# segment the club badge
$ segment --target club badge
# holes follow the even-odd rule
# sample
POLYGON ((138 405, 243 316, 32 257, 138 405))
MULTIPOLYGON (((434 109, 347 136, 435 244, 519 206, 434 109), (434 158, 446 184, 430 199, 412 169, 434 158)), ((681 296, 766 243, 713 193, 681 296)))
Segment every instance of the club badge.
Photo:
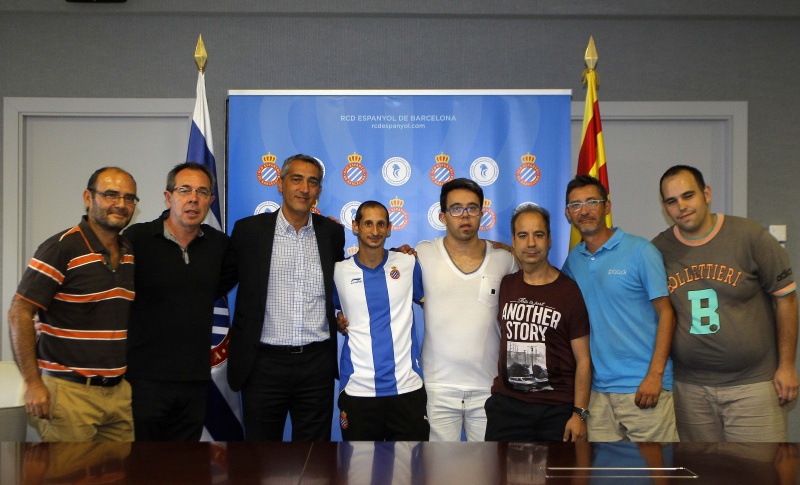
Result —
POLYGON ((354 186, 358 186, 364 183, 367 178, 367 170, 362 164, 362 156, 354 152, 354 153, 348 156, 348 163, 343 170, 342 173, 343 180, 349 185, 354 186))
POLYGON ((268 154, 262 156, 262 163, 257 172, 257 177, 260 183, 266 186, 271 186, 276 185, 280 177, 280 168, 276 165, 277 157, 269 152, 268 154))
POLYGON ((534 164, 536 157, 528 153, 521 157, 522 165, 516 170, 516 178, 521 185, 528 187, 535 185, 539 182, 541 175, 540 169, 534 164))
POLYGON ((484 231, 489 230, 494 227, 496 223, 497 217, 495 212, 491 209, 492 201, 489 199, 484 199, 483 213, 482 213, 480 221, 480 230, 484 231))
POLYGON ((405 229, 409 221, 409 214, 403 209, 404 201, 398 197, 396 197, 390 201, 390 208, 388 211, 391 228, 393 231, 405 229))
POLYGON ((437 185, 441 186, 454 179, 455 175, 453 168, 449 164, 450 157, 443 153, 441 153, 435 157, 436 163, 430 171, 430 179, 437 185))

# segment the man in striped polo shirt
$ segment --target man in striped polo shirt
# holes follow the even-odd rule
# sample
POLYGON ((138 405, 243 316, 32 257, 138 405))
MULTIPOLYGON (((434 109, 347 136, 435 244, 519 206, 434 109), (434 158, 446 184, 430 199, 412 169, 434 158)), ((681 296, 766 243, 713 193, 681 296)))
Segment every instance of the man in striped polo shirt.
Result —
POLYGON ((129 311, 134 295, 134 260, 129 243, 118 234, 130 221, 138 201, 135 181, 130 174, 117 167, 103 167, 92 175, 82 196, 87 213, 78 225, 51 237, 38 248, 24 273, 8 313, 13 351, 26 385, 25 408, 44 441, 132 441, 134 437, 130 386, 123 378, 126 368, 126 342, 129 311), (37 312, 41 321, 40 334, 37 341, 33 318, 37 312))

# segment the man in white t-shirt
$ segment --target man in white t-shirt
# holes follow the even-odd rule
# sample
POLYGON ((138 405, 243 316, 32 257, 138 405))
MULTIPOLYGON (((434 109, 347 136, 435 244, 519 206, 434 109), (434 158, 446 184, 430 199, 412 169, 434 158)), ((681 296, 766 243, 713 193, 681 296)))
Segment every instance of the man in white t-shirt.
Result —
POLYGON ((485 401, 491 395, 490 391, 496 371, 500 337, 497 321, 499 287, 503 276, 518 270, 511 253, 502 249, 494 249, 491 243, 478 237, 484 199, 482 188, 472 180, 459 177, 442 186, 440 198, 441 210, 439 217, 446 227, 446 236, 432 240, 420 242, 416 249, 423 275, 425 331, 422 356, 425 385, 428 395, 428 416, 431 428, 430 441, 459 441, 464 429, 468 441, 484 441, 486 426, 485 401))

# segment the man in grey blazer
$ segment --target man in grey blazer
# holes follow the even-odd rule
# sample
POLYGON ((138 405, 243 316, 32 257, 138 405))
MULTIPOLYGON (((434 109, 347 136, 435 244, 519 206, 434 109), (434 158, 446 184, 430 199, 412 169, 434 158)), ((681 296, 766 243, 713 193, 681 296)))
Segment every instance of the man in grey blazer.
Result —
POLYGON ((292 440, 330 440, 333 404, 334 380, 337 376, 337 333, 332 298, 334 264, 343 259, 345 237, 343 227, 330 219, 310 213, 322 190, 323 168, 314 157, 298 154, 285 159, 277 187, 283 198, 280 211, 247 217, 236 222, 232 234, 232 243, 237 255, 239 282, 229 344, 228 377, 231 388, 241 392, 246 440, 282 440, 287 413, 292 418, 292 440))

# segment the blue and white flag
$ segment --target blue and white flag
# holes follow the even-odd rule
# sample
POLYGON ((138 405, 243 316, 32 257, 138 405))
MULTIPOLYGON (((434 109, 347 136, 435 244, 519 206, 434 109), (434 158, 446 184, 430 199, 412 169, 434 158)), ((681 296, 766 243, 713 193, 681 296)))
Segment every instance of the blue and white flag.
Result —
MULTIPOLYGON (((243 439, 243 428, 239 393, 233 392, 227 383, 227 362, 228 332, 230 324, 228 303, 224 297, 215 302, 211 352, 211 381, 204 429, 201 440, 206 441, 230 441, 243 439)), ((188 146, 187 161, 193 161, 207 166, 213 174, 217 174, 213 146, 213 142, 205 86, 204 73, 198 72, 196 100, 188 146)), ((216 181, 212 188, 215 198, 204 223, 222 231, 219 202, 218 188, 216 181)))

